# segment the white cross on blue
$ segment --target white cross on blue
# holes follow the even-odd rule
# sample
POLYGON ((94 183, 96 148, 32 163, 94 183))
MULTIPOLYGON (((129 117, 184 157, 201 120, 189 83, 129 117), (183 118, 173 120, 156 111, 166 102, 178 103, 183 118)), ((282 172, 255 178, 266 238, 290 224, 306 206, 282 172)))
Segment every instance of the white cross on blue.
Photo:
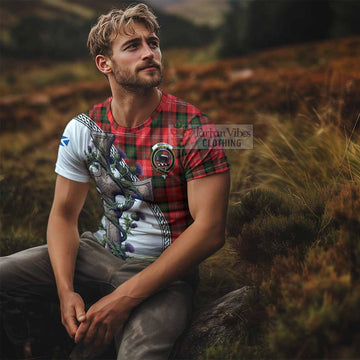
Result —
POLYGON ((69 139, 68 137, 64 136, 63 135, 60 142, 60 146, 66 146, 68 145, 70 140, 69 139))

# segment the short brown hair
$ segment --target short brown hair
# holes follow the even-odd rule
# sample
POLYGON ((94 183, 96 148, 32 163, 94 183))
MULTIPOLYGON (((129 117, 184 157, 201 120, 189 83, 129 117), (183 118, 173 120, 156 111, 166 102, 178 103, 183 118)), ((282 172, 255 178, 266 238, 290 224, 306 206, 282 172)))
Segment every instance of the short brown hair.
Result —
POLYGON ((148 30, 158 35, 159 31, 159 25, 153 12, 144 4, 140 3, 140 4, 130 6, 124 10, 116 9, 111 10, 110 12, 99 17, 97 22, 91 29, 88 37, 87 46, 91 54, 94 58, 98 55, 104 55, 111 56, 112 54, 111 49, 112 43, 120 32, 122 32, 127 35, 134 32, 133 27, 134 23, 139 22, 144 24, 148 30))

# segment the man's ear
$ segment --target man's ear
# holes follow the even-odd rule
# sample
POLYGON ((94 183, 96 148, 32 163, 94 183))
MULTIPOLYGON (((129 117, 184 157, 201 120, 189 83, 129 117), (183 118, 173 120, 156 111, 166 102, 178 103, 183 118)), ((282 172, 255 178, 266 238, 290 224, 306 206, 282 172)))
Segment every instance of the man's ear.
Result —
POLYGON ((105 75, 107 75, 112 72, 111 64, 111 60, 106 56, 104 55, 97 55, 95 59, 95 61, 96 65, 100 72, 101 72, 105 75))

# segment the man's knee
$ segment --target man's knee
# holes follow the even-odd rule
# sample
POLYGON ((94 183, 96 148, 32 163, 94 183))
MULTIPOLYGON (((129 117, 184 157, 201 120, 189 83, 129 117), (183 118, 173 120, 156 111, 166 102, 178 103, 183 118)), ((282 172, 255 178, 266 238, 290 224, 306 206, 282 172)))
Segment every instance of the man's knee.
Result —
POLYGON ((46 245, 43 245, 18 252, 4 257, 0 257, 0 290, 3 291, 32 287, 47 285, 48 286, 52 284, 54 279, 52 270, 46 245))
POLYGON ((183 332, 188 324, 191 316, 193 297, 193 290, 189 284, 182 281, 178 281, 173 283, 167 288, 152 296, 135 309, 128 321, 121 336, 118 336, 117 343, 119 350, 118 359, 126 359, 131 353, 132 359, 166 359, 169 355, 176 341, 183 332))
POLYGON ((4 291, 5 290, 11 285, 14 272, 16 267, 16 263, 15 262, 11 257, 11 256, 0 257, 0 291, 4 291))

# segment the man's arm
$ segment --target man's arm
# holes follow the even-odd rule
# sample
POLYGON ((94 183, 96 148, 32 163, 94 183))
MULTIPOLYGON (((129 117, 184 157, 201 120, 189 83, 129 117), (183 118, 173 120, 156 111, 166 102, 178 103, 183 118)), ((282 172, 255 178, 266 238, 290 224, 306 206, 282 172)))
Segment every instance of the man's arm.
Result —
POLYGON ((62 322, 71 338, 73 339, 78 328, 77 321, 85 321, 85 310, 84 303, 80 295, 74 292, 73 285, 74 272, 77 253, 79 244, 78 223, 78 217, 86 198, 89 186, 88 183, 82 183, 73 181, 58 175, 55 188, 54 199, 48 222, 47 235, 48 250, 56 281, 61 308, 62 322))
POLYGON ((148 297, 174 281, 180 279, 189 270, 223 246, 224 242, 225 225, 230 183, 230 176, 228 171, 223 173, 188 181, 188 200, 190 212, 194 221, 176 240, 172 245, 167 248, 155 262, 120 286, 112 293, 101 299, 90 308, 86 315, 86 321, 81 324, 76 334, 75 341, 78 342, 82 340, 86 343, 95 342, 99 346, 104 342, 110 342, 115 332, 121 329, 132 309, 148 297))

